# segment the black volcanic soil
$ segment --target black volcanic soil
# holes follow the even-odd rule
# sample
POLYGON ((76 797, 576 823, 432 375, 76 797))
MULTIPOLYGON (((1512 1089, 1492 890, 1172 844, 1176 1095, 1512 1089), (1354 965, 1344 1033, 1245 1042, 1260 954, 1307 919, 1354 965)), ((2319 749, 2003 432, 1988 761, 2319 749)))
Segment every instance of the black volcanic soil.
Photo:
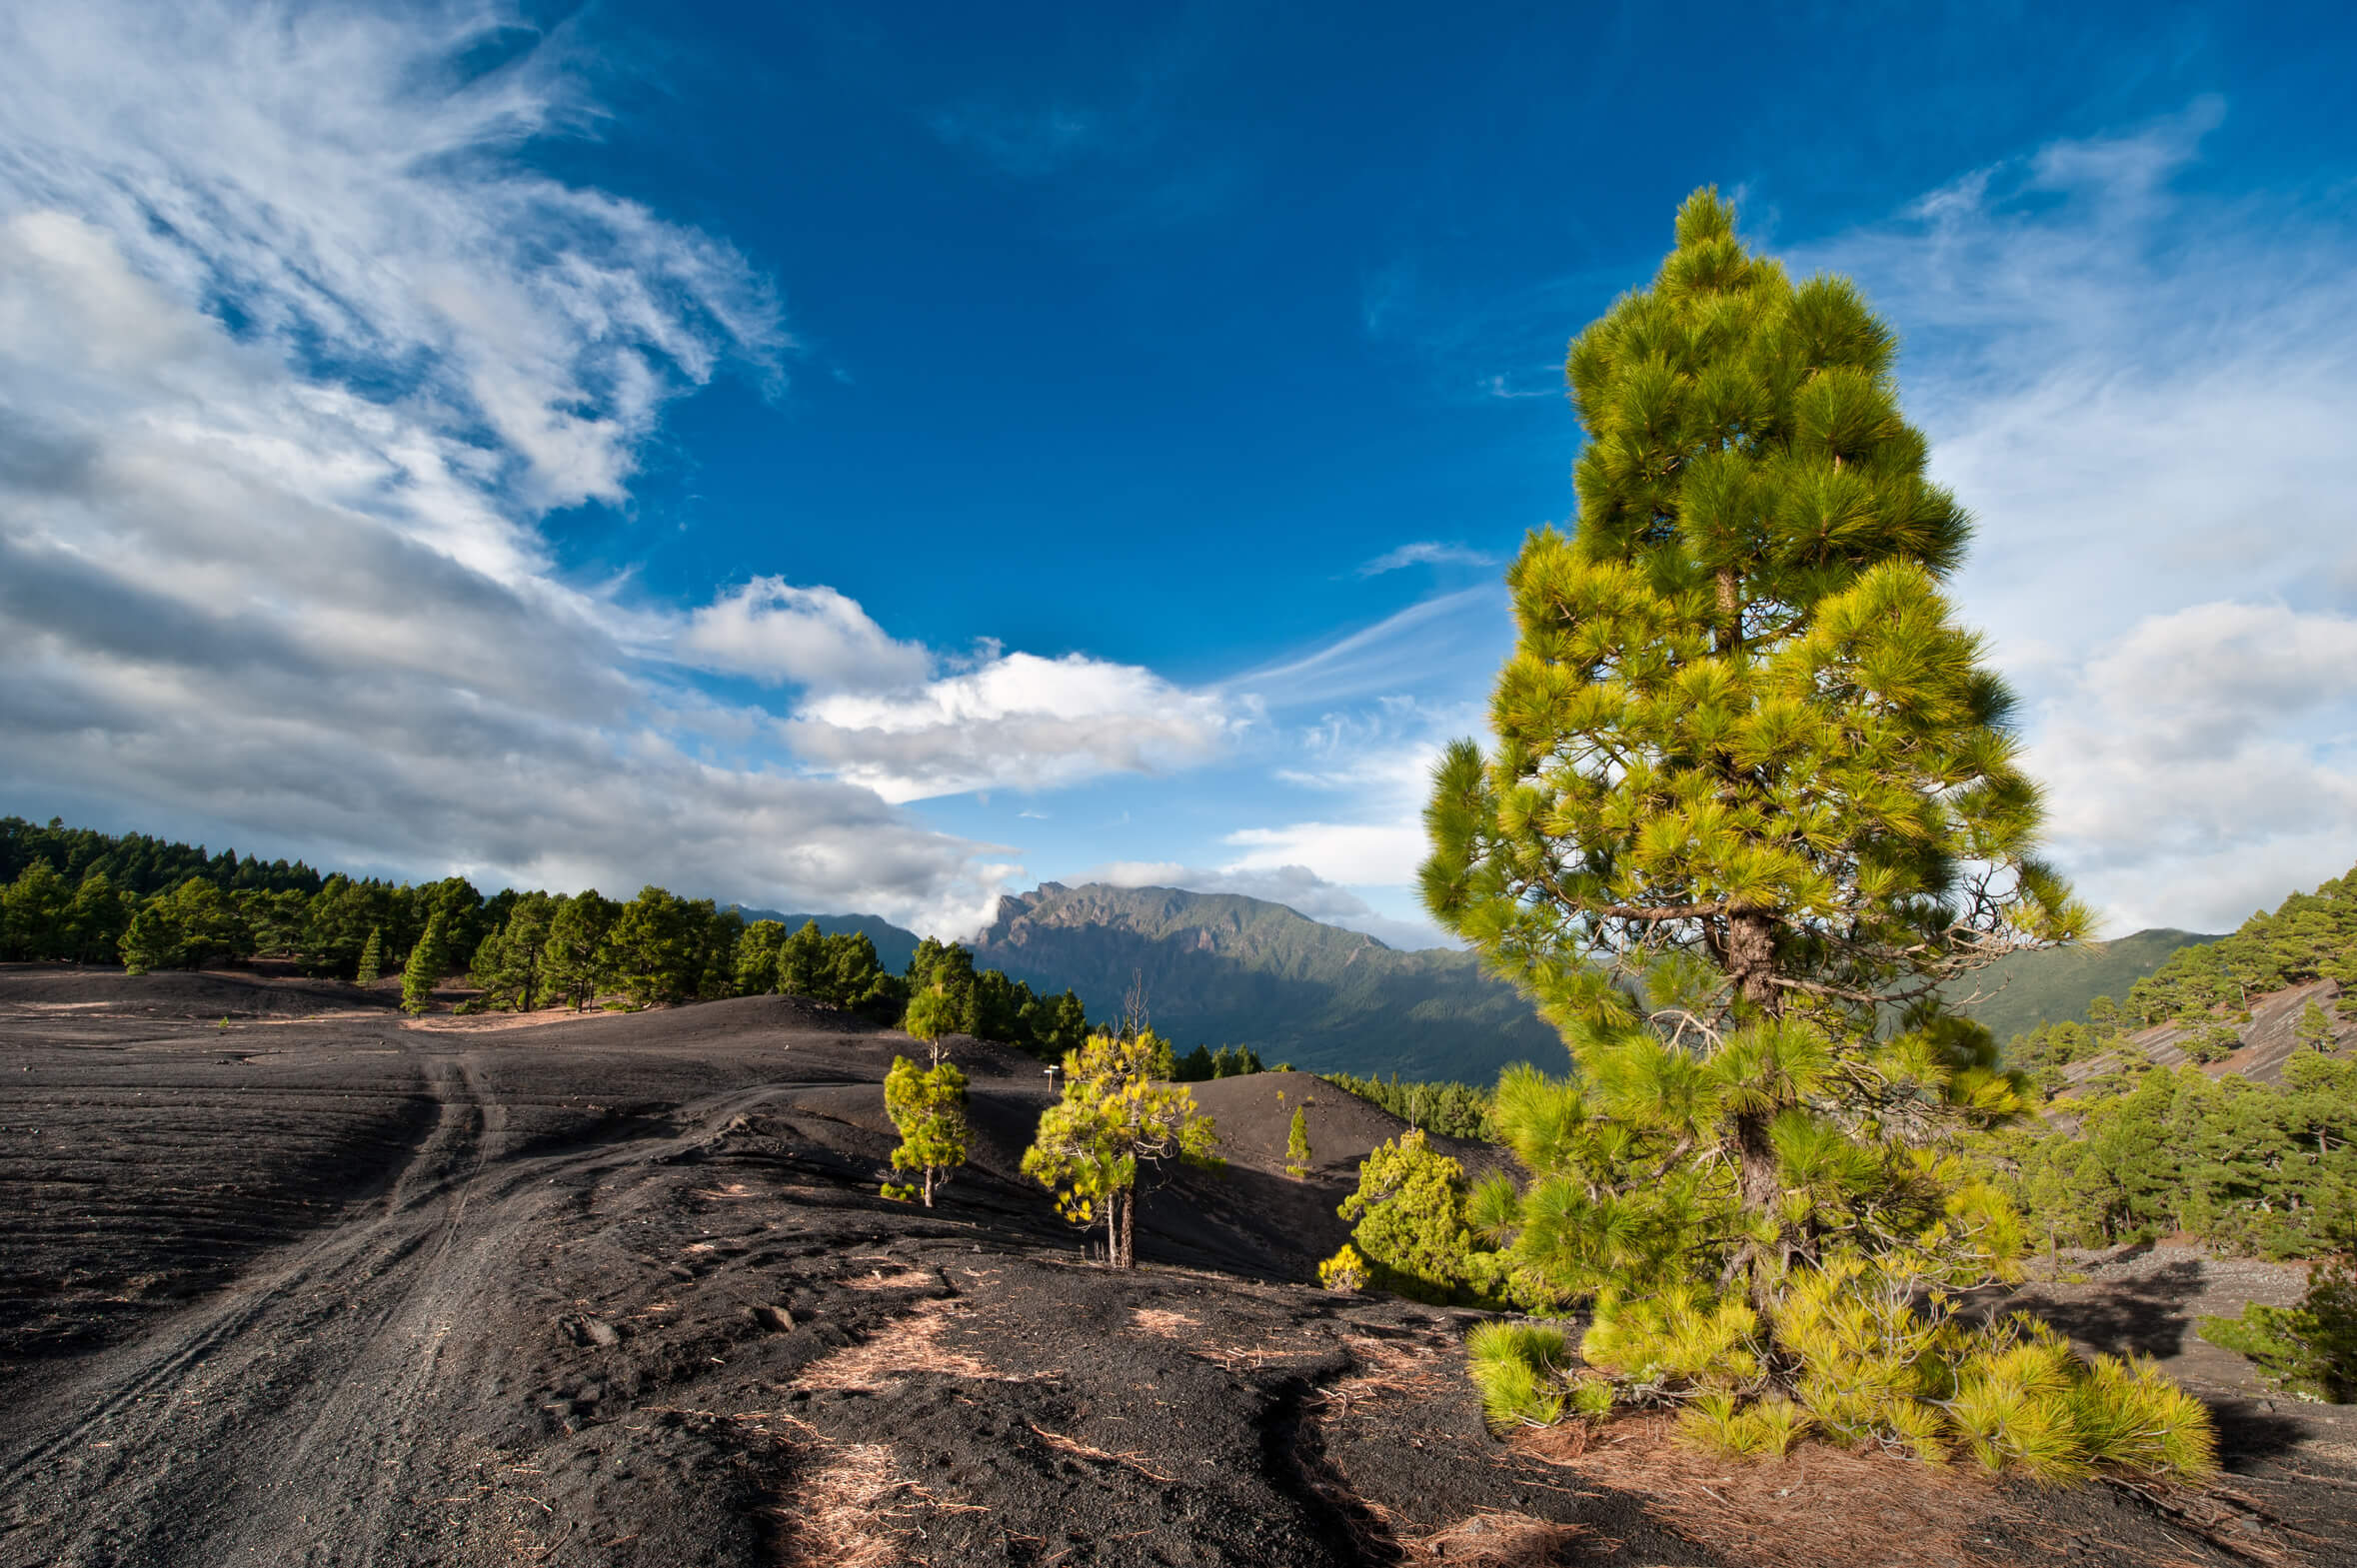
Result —
MULTIPOLYGON (((1322 1082, 1273 1074, 1197 1086, 1230 1135, 1228 1169, 1173 1178, 1146 1205, 1139 1271, 1105 1271, 1015 1166, 1048 1087, 1029 1058, 961 1039, 974 1090, 975 1160, 931 1212, 876 1195, 891 1137, 878 1082, 904 1038, 777 996, 634 1015, 404 1021, 371 992, 234 975, 155 976, 0 965, 0 1565, 422 1564, 1350 1563, 2325 1563, 2357 1561, 2357 1436, 2347 1413, 2273 1402, 2230 1365, 2202 1387, 2225 1407, 2231 1473, 2205 1494, 2097 1486, 2052 1494, 1814 1448, 1786 1464, 1731 1468, 1675 1451, 1644 1421, 1616 1424, 1589 1450, 1494 1442, 1483 1429, 1455 1344, 1472 1315, 1301 1285, 1344 1232, 1333 1212, 1360 1155, 1399 1124, 1322 1082), (1282 1175, 1283 1133, 1300 1095, 1310 1098, 1311 1178, 1282 1175)), ((2091 1285, 2054 1287, 2090 1341, 2136 1334, 2165 1351, 2177 1277, 2149 1258, 2100 1260, 2091 1285)))

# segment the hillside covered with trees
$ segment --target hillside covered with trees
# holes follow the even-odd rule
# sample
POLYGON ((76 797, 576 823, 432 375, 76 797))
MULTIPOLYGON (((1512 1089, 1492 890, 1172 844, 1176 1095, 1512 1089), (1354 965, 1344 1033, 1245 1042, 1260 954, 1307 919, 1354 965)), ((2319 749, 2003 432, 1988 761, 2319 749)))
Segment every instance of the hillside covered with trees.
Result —
POLYGON ((527 1010, 559 1003, 586 1009, 604 996, 634 1007, 782 991, 896 1023, 914 995, 935 991, 941 1028, 1005 1042, 1055 1060, 1085 1038, 1088 1021, 1078 995, 1046 993, 996 970, 978 968, 967 948, 927 938, 911 946, 905 965, 887 966, 862 916, 790 926, 649 885, 625 902, 588 889, 576 894, 508 889, 486 896, 462 876, 415 884, 320 873, 305 865, 262 861, 137 834, 121 835, 0 818, 0 846, 9 874, 0 896, 0 959, 122 963, 132 971, 199 967, 262 958, 283 960, 316 977, 368 983, 401 969, 415 970, 404 992, 414 1003, 447 975, 466 973, 480 992, 470 1007, 527 1010))

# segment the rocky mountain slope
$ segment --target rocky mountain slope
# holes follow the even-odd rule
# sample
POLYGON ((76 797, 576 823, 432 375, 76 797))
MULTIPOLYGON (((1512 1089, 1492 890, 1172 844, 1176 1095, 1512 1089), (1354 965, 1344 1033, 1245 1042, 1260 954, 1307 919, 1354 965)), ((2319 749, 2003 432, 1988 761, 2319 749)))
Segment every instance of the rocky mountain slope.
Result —
POLYGON ((1051 882, 1030 893, 1002 900, 998 917, 973 944, 977 962, 1042 987, 1075 986, 1097 1018, 1117 1014, 1135 975, 1143 980, 1154 1027, 1181 1044, 1250 1044, 1269 1064, 1285 1059, 1302 1068, 1488 1083, 1511 1061, 1561 1065, 1563 1044, 1513 988, 1483 971, 1471 954, 1447 948, 1402 953, 1367 935, 1312 920, 1283 905, 1233 894, 1206 894, 1162 887, 1068 886, 1051 882))
MULTIPOLYGON (((2357 1020, 2337 1009, 2340 983, 2330 978, 2309 981, 2251 998, 2250 1021, 2231 1024, 2242 1043, 2225 1056, 2201 1066, 2212 1078, 2232 1074, 2257 1082, 2275 1082, 2281 1077, 2284 1064, 2301 1046, 2296 1033, 2298 1022, 2309 1001, 2318 1002, 2335 1031, 2330 1048, 2337 1052, 2357 1047, 2357 1020)), ((2196 1061, 2185 1046, 2214 1020, 2205 1019, 2198 1025, 2165 1022, 2125 1035, 2125 1041, 2161 1068, 2175 1069, 2196 1061)), ((2123 1066, 2119 1052, 2107 1049, 2061 1068, 2066 1081, 2075 1085, 2123 1066)))

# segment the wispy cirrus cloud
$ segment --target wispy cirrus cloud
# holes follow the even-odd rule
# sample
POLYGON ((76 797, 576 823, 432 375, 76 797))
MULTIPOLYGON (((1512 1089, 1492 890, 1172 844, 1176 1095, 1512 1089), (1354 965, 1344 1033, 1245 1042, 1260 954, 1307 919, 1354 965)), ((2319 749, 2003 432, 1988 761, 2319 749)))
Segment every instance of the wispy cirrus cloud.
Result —
POLYGON ((1096 111, 1059 105, 1018 109, 981 102, 937 110, 926 119, 929 127, 944 144, 972 153, 998 172, 1022 178, 1035 178, 1060 173, 1102 148, 1109 131, 1106 118, 1096 111))
POLYGON ((1485 688, 1511 644, 1512 634, 1503 585, 1491 584, 1426 598, 1372 625, 1332 640, 1304 654, 1256 669, 1226 684, 1230 690, 1253 693, 1273 709, 1305 709, 1369 701, 1400 694, 1477 692, 1485 688))
POLYGON ((1480 567, 1496 565, 1496 557, 1460 545, 1429 541, 1404 544, 1361 564, 1355 574, 1361 577, 1377 576, 1417 565, 1458 565, 1480 567))
POLYGON ((19 808, 53 809, 386 868, 627 891, 648 880, 765 903, 878 910, 940 930, 972 927, 1017 867, 997 847, 939 831, 895 805, 969 762, 978 779, 1071 780, 1111 767, 1181 766, 1229 725, 1233 699, 1186 694, 1129 667, 998 652, 952 660, 892 635, 842 593, 761 576, 686 612, 569 580, 542 529, 554 509, 624 502, 666 406, 734 367, 763 387, 782 378, 793 342, 773 283, 727 244, 624 199, 540 173, 529 152, 597 121, 571 46, 491 3, 390 13, 342 5, 78 3, 13 7, 0 21, 0 787, 19 808), (789 722, 696 685, 699 670, 783 686, 789 722))
POLYGON ((2048 782, 2057 855, 2121 930, 2148 923, 2219 929, 2357 860, 2357 780, 2339 639, 2357 592, 2357 456, 2341 412, 2357 404, 2357 232, 2336 192, 2219 198, 2182 186, 2227 106, 2205 98, 2170 117, 2116 134, 2054 143, 1933 190, 1887 221, 1802 250, 1798 264, 1853 273, 1907 340, 1899 377, 1911 413, 1933 437, 1933 473, 1975 511, 1979 536, 1956 595, 2024 696, 2032 760, 2048 782))

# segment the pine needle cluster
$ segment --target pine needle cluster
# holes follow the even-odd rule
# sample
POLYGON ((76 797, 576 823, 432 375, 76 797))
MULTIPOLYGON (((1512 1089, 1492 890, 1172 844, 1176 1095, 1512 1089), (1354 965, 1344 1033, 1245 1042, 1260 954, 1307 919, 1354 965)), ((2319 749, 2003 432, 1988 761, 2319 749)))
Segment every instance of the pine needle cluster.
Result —
POLYGON ((1635 1385, 1676 1409, 1682 1437, 1697 1446, 1734 1460, 1781 1457, 1806 1436, 1944 1465, 1958 1458, 2051 1485, 2083 1480, 2102 1466, 2173 1478, 2200 1478, 2215 1469, 2214 1437, 2207 1410, 2146 1359, 2102 1356, 2087 1364, 2045 1325, 2014 1317, 1991 1327, 1967 1327, 1941 1302, 1928 1314, 1867 1287, 1856 1271, 1837 1270, 1805 1280, 1785 1302, 1790 1379, 1772 1376, 1747 1305, 1675 1292, 1597 1320, 1572 1358, 1560 1330, 1499 1322, 1481 1325, 1467 1339, 1469 1367, 1493 1430, 1605 1415, 1635 1385))

